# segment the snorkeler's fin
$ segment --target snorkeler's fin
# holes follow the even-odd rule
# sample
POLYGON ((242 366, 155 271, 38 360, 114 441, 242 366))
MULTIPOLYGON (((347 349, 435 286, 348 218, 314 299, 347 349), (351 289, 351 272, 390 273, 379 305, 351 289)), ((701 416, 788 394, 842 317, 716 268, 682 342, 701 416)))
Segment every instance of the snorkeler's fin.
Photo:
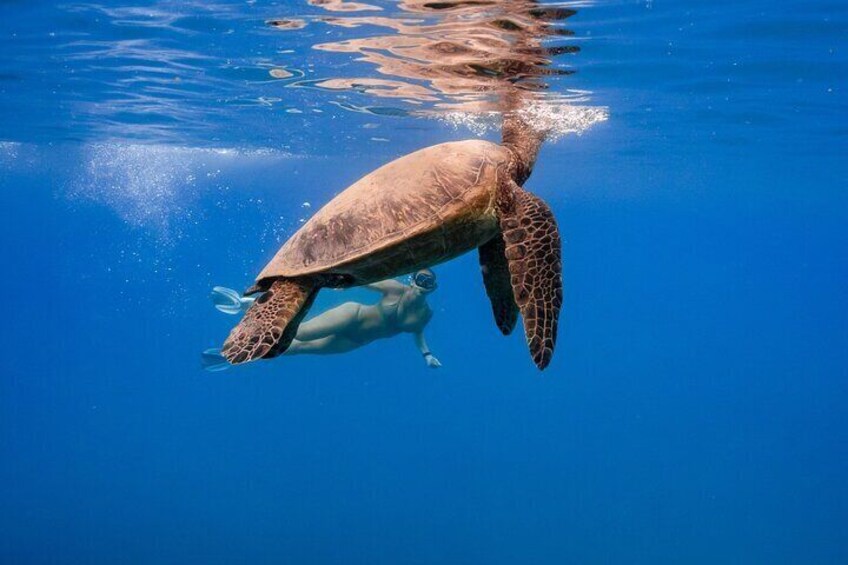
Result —
POLYGON ((313 302, 318 290, 318 285, 310 278, 291 279, 279 278, 274 281, 249 309, 241 321, 231 332, 222 349, 222 354, 231 364, 240 364, 258 359, 275 357, 284 353, 295 337, 298 326, 313 302))
POLYGON ((254 298, 241 296, 237 291, 229 288, 218 286, 213 287, 210 297, 216 309, 224 313, 234 315, 242 313, 248 309, 254 303, 254 298))
POLYGON ((513 184, 509 204, 500 211, 500 224, 505 244, 505 255, 508 263, 514 297, 523 318, 526 340, 535 364, 542 370, 548 365, 553 355, 557 334, 558 317, 562 302, 562 279, 561 242, 555 219, 550 209, 541 199, 513 184))
POLYGON ((219 372, 228 369, 230 366, 229 362, 223 356, 220 349, 216 348, 205 349, 201 354, 201 364, 203 369, 210 372, 219 372))
POLYGON ((497 326, 504 335, 509 335, 513 330, 516 324, 519 310, 514 298, 510 278, 510 274, 506 257, 504 240, 500 233, 478 248, 480 262, 485 288, 491 303, 492 309, 497 326))

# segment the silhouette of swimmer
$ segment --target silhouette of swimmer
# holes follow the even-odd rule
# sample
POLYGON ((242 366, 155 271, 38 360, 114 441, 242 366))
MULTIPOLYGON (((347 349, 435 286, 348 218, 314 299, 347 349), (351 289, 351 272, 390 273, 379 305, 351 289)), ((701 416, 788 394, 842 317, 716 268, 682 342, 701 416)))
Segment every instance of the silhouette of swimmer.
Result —
MULTIPOLYGON (((362 288, 379 292, 382 296, 379 302, 369 305, 353 302, 346 302, 300 324, 295 338, 283 356, 306 354, 335 354, 347 352, 361 347, 376 340, 392 337, 401 333, 411 333, 428 367, 433 368, 441 367, 441 363, 429 350, 423 331, 433 315, 425 297, 437 288, 436 276, 429 268, 412 274, 408 286, 394 279, 390 279, 366 285, 362 288)), ((216 286, 212 293, 212 300, 218 310, 228 314, 244 313, 253 303, 255 298, 242 296, 234 290, 216 286)), ((220 349, 214 348, 203 351, 202 358, 203 367, 209 371, 222 371, 232 366, 221 356, 220 349)))

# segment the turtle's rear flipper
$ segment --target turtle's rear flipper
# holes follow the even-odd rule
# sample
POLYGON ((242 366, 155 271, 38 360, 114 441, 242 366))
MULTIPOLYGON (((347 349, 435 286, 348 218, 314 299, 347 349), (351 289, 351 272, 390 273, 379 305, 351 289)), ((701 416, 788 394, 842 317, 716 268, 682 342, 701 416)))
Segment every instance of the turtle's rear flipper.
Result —
POLYGON ((504 335, 509 335, 515 327, 518 315, 518 307, 515 302, 512 289, 508 264, 505 254, 505 245, 502 235, 498 234, 478 249, 480 263, 486 291, 491 303, 493 312, 497 326, 504 335))
POLYGON ((222 355, 232 364, 238 364, 262 358, 274 357, 284 353, 296 335, 298 325, 311 305, 317 293, 318 286, 310 279, 291 279, 281 278, 274 281, 268 289, 251 306, 241 321, 231 332, 222 349, 222 355))
POLYGON ((561 242, 554 216, 547 205, 539 198, 514 185, 509 204, 501 210, 500 224, 505 244, 505 254, 508 264, 513 295, 523 317, 526 338, 534 363, 543 370, 551 360, 556 340, 559 311, 562 303, 561 242))

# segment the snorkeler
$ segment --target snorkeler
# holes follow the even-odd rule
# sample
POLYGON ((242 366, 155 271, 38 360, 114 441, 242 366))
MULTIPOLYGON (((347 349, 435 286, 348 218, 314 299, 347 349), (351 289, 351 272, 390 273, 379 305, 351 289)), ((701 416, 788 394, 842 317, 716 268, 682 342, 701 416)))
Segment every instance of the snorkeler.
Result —
MULTIPOLYGON (((411 275, 409 286, 391 278, 362 287, 382 293, 379 303, 368 305, 352 302, 346 302, 300 324, 295 338, 283 355, 344 353, 361 347, 378 339, 389 338, 401 333, 412 333, 416 345, 429 368, 441 368, 441 363, 430 351, 423 334, 424 329, 433 315, 425 297, 437 288, 436 277, 432 271, 425 269, 411 275)), ((230 314, 236 314, 246 311, 254 302, 254 298, 244 297, 235 291, 222 287, 214 287, 212 295, 213 302, 218 310, 230 314)), ((229 364, 221 355, 219 349, 208 349, 202 353, 203 367, 210 371, 219 371, 228 368, 229 364)))

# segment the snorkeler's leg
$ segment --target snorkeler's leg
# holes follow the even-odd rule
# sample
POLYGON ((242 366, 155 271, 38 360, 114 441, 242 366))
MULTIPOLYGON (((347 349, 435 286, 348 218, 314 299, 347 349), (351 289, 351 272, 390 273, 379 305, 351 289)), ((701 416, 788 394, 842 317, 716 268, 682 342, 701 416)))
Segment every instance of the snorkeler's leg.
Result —
POLYGON ((314 354, 335 354, 348 352, 361 346, 362 344, 341 336, 334 335, 308 341, 302 341, 295 339, 283 355, 314 354))
POLYGON ((313 318, 302 323, 298 328, 296 336, 296 341, 310 341, 332 336, 339 333, 343 333, 351 327, 357 321, 362 305, 354 302, 348 302, 327 311, 313 318))

